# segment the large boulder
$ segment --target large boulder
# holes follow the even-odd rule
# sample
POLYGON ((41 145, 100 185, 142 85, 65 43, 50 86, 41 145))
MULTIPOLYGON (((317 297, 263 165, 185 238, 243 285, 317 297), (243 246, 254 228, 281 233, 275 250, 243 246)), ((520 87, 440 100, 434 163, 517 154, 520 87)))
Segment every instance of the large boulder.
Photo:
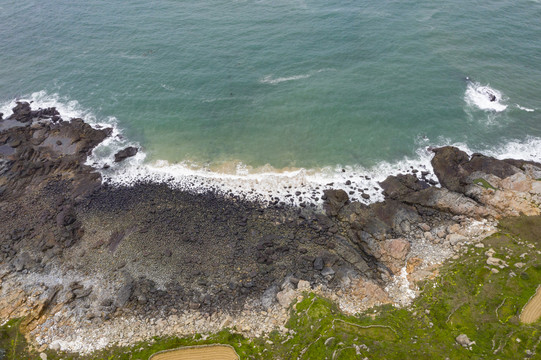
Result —
POLYGON ((463 192, 465 183, 463 179, 470 173, 462 167, 470 160, 468 154, 452 146, 447 146, 439 148, 433 149, 435 155, 431 162, 434 172, 442 186, 452 191, 459 192, 463 192))
POLYGON ((328 216, 337 216, 339 211, 343 206, 349 202, 349 198, 347 194, 344 190, 339 189, 337 190, 332 189, 330 190, 324 190, 324 195, 325 201, 323 206, 328 216))
POLYGON ((114 155, 115 159, 114 161, 116 162, 120 162, 126 159, 126 158, 135 156, 138 152, 138 148, 131 146, 130 146, 126 148, 122 150, 121 150, 114 155))
POLYGON ((405 260, 411 248, 411 244, 407 240, 403 238, 399 238, 395 239, 391 239, 380 243, 380 259, 384 265, 385 265, 395 274, 399 273, 402 267, 404 267, 406 264, 405 260))
MULTIPOLYGON (((392 229, 393 232, 406 235, 410 232, 412 224, 420 222, 422 220, 415 208, 397 200, 387 200, 381 203, 375 203, 372 208, 377 219, 378 219, 386 225, 388 229, 392 229)), ((387 230, 386 233, 391 232, 387 230)))
POLYGON ((16 102, 16 107, 12 108, 13 114, 7 119, 11 119, 16 120, 22 122, 28 122, 32 120, 32 117, 31 113, 32 113, 30 105, 28 102, 16 102))
POLYGON ((419 180, 417 177, 411 174, 403 175, 405 174, 399 174, 395 176, 389 176, 383 181, 379 183, 383 190, 383 193, 386 198, 395 199, 399 199, 403 196, 415 191, 423 190, 424 189, 430 187, 430 185, 424 181, 419 180))
POLYGON ((116 295, 115 304, 116 306, 121 308, 127 304, 134 291, 134 282, 130 279, 129 279, 124 282, 123 286, 119 289, 116 295))

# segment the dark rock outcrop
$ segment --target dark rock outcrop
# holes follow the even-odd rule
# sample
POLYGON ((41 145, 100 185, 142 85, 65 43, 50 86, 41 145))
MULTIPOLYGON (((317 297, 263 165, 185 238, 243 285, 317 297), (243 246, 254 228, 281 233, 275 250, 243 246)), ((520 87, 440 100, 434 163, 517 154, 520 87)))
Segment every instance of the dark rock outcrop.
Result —
POLYGON ((55 122, 57 120, 60 114, 54 107, 44 109, 32 110, 30 104, 27 102, 16 102, 16 106, 12 109, 13 113, 10 117, 6 118, 9 120, 14 120, 18 121, 22 123, 26 123, 31 122, 36 119, 50 119, 55 118, 55 122))
POLYGON ((506 161, 500 160, 477 153, 472 155, 470 160, 463 166, 469 174, 468 175, 474 172, 480 172, 494 175, 502 179, 510 176, 520 171, 520 169, 506 161))
POLYGON ((452 191, 461 192, 464 190, 464 179, 468 176, 469 172, 463 167, 469 160, 468 154, 454 147, 448 146, 432 150, 435 154, 435 155, 431 162, 434 172, 442 186, 452 191))
POLYGON ((480 173, 493 175, 503 179, 521 171, 520 167, 529 162, 513 160, 500 160, 480 154, 474 154, 470 157, 464 152, 452 146, 441 147, 433 150, 435 155, 431 162, 435 173, 442 186, 451 191, 462 193, 466 193, 466 187, 472 184, 472 179, 469 178, 472 173, 480 173))
POLYGON ((29 103, 18 103, 9 119, 18 121, 19 125, 3 129, 0 125, 0 145, 9 145, 13 150, 0 155, 0 160, 3 160, 2 177, 2 198, 21 195, 24 191, 33 189, 43 186, 55 177, 71 179, 71 189, 77 189, 73 195, 81 195, 94 190, 102 182, 99 174, 94 172, 92 168, 84 164, 88 154, 94 147, 110 135, 112 129, 95 129, 80 119, 73 119, 69 121, 48 122, 40 121, 59 114, 54 108, 31 111, 29 103))
POLYGON ((343 190, 340 189, 336 190, 333 189, 329 190, 324 190, 324 195, 325 199, 324 208, 328 216, 336 216, 341 208, 346 204, 349 200, 348 194, 343 190))
POLYGON ((388 198, 393 199, 399 199, 403 198, 407 194, 425 189, 431 186, 424 181, 418 179, 415 175, 409 174, 405 175, 403 174, 399 174, 395 176, 388 176, 383 182, 379 183, 383 190, 383 194, 388 198))
POLYGON ((130 146, 122 150, 121 150, 114 155, 115 159, 114 161, 116 162, 120 162, 126 159, 127 158, 135 156, 138 152, 138 148, 130 146))

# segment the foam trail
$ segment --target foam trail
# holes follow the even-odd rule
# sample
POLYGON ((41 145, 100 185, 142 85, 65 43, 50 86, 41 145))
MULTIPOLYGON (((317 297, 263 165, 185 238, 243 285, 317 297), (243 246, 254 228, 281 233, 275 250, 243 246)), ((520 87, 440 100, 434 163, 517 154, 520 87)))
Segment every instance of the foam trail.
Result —
POLYGON ((516 107, 521 110, 528 112, 533 112, 536 110, 534 109, 529 108, 525 107, 524 107, 518 104, 516 104, 516 107))
MULTIPOLYGON (((129 186, 140 181, 164 182, 175 188, 188 190, 200 193, 210 191, 237 196, 250 200, 268 203, 280 203, 297 206, 314 206, 319 207, 322 203, 323 189, 342 189, 348 193, 351 200, 369 203, 385 200, 379 182, 383 181, 387 176, 407 173, 420 175, 423 171, 427 180, 437 181, 430 162, 434 154, 424 146, 420 146, 413 157, 406 157, 396 162, 382 162, 373 167, 351 166, 340 166, 317 169, 298 169, 282 171, 266 166, 260 169, 250 170, 241 163, 237 163, 236 170, 231 173, 221 173, 212 171, 206 167, 195 167, 188 162, 175 164, 171 164, 166 161, 158 161, 151 163, 144 163, 142 159, 132 158, 120 164, 101 170, 104 179, 115 186, 129 186)), ((537 161, 541 158, 541 138, 530 137, 523 141, 513 141, 494 149, 470 149, 466 144, 454 143, 448 139, 441 139, 436 146, 452 145, 460 148, 468 153, 481 152, 497 158, 513 158, 537 161)))
POLYGON ((482 85, 477 82, 473 82, 469 81, 465 92, 464 99, 467 104, 472 107, 475 107, 481 110, 488 111, 501 112, 507 109, 508 106, 502 102, 503 98, 501 92, 486 85, 482 85))
POLYGON ((272 75, 265 76, 264 78, 260 80, 260 83, 272 84, 273 85, 278 84, 284 82, 297 80, 304 79, 311 77, 311 74, 304 74, 300 75, 296 75, 288 77, 286 77, 272 78, 272 75))
POLYGON ((273 76, 272 75, 268 75, 259 81, 260 83, 269 84, 275 85, 283 82, 292 81, 309 78, 315 74, 316 74, 327 71, 332 71, 336 69, 330 68, 324 68, 314 71, 312 71, 306 74, 295 75, 287 77, 283 77, 273 78, 273 76))

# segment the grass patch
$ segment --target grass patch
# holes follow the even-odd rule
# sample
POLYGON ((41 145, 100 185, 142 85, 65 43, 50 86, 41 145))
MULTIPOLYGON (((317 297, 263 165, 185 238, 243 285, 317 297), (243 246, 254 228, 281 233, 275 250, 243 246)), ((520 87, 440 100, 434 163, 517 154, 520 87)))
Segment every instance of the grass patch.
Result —
POLYGON ((497 190, 497 188, 496 188, 489 183, 489 182, 482 178, 476 178, 478 179, 474 179, 473 182, 475 184, 481 186, 486 189, 490 189, 497 190))
POLYGON ((21 319, 13 319, 0 326, 0 359, 5 360, 10 360, 27 358, 31 359, 33 354, 30 352, 25 338, 20 332, 20 325, 22 321, 21 319))

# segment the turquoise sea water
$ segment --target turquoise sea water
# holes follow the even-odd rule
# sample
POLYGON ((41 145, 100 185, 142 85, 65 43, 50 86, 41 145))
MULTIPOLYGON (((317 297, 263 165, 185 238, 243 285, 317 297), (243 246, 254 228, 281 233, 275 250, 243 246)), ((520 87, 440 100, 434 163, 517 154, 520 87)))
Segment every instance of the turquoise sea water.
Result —
POLYGON ((0 4, 0 101, 5 104, 17 97, 47 100, 71 106, 103 123, 114 120, 126 138, 143 146, 148 164, 162 159, 174 163, 188 160, 201 164, 240 162, 255 167, 269 164, 276 169, 287 167, 318 168, 339 165, 376 166, 383 161, 392 162, 415 156, 418 147, 458 142, 474 150, 496 152, 511 142, 520 144, 535 157, 540 154, 541 120, 541 2, 528 0, 468 1, 263 0, 257 1, 183 0, 132 1, 2 0, 0 4), (498 95, 495 103, 487 100, 488 93, 498 95))

